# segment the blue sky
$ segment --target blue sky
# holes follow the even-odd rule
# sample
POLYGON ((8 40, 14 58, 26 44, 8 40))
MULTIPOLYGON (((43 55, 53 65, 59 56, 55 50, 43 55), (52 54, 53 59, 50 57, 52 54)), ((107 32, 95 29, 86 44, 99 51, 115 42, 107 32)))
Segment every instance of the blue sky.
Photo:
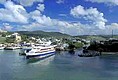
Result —
POLYGON ((47 31, 60 32, 72 35, 92 35, 107 34, 111 34, 111 31, 114 30, 114 34, 118 34, 118 0, 0 0, 0 29, 10 31, 23 31, 40 30, 47 31))

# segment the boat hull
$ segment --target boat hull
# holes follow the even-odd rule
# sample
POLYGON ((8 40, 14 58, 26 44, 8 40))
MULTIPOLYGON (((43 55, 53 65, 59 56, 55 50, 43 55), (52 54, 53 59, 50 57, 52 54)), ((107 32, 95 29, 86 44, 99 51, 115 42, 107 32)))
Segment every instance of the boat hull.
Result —
POLYGON ((0 47, 0 50, 2 50, 6 47, 0 47))
POLYGON ((39 53, 34 54, 36 55, 30 54, 30 55, 26 53, 26 58, 38 57, 39 58, 44 58, 48 56, 54 55, 55 53, 55 51, 53 51, 51 52, 39 53))
POLYGON ((13 50, 20 49, 20 47, 6 47, 3 49, 8 50, 13 50))

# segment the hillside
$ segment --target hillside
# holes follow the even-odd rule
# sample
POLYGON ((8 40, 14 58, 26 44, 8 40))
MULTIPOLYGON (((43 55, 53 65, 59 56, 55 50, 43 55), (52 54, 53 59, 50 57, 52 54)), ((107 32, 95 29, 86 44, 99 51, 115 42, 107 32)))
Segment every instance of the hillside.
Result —
POLYGON ((33 36, 46 37, 72 37, 69 35, 58 32, 50 32, 38 31, 17 31, 18 33, 22 35, 33 36))
POLYGON ((76 37, 88 40, 104 40, 112 38, 114 38, 118 39, 118 35, 112 35, 114 36, 110 35, 80 35, 76 36, 73 37, 76 37))

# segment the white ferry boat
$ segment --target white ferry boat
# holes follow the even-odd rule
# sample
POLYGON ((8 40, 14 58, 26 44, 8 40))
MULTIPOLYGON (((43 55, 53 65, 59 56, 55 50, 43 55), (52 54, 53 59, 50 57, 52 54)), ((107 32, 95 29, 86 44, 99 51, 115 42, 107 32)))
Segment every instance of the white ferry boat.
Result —
POLYGON ((55 46, 53 45, 46 46, 42 45, 39 45, 34 47, 28 52, 26 52, 26 57, 28 58, 33 57, 37 57, 38 55, 38 58, 44 58, 48 56, 50 56, 54 54, 55 54, 55 46))
POLYGON ((20 47, 24 50, 31 50, 34 44, 32 43, 26 43, 24 44, 20 47))

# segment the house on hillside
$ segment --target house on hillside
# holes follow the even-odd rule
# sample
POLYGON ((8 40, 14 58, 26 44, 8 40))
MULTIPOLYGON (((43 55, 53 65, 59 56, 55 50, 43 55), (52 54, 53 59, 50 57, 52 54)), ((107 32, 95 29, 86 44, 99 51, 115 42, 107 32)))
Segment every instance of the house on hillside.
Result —
POLYGON ((14 33, 11 35, 14 39, 15 37, 15 42, 21 42, 21 37, 19 33, 14 33))
POLYGON ((7 42, 18 42, 16 43, 21 42, 21 37, 19 33, 14 33, 10 35, 7 35, 6 37, 9 41, 7 42))

